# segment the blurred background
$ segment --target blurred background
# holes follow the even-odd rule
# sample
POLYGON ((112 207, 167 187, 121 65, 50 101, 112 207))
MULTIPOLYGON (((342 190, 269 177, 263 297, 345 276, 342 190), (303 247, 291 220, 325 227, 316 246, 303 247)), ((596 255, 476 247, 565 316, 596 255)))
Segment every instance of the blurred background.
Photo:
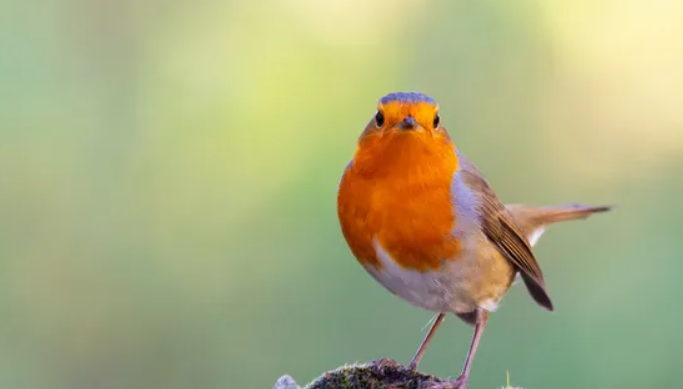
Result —
MULTIPOLYGON (((420 341, 431 314, 406 304, 383 289, 356 263, 342 238, 336 216, 336 187, 361 131, 374 113, 377 99, 390 91, 417 90, 431 94, 441 105, 442 119, 459 147, 476 162, 505 202, 618 204, 616 211, 581 222, 558 225, 545 235, 536 249, 557 309, 552 315, 537 307, 522 287, 512 289, 491 321, 474 365, 471 388, 501 387, 509 370, 512 385, 541 388, 672 386, 680 382, 682 253, 680 246, 683 188, 683 2, 660 0, 503 1, 314 0, 264 1, 165 1, 7 0, 0 2, 0 386, 4 388, 78 389, 105 388, 270 388, 281 374, 292 374, 301 385, 342 364, 387 356, 408 363, 420 341)), ((437 334, 420 368, 442 376, 457 376, 470 341, 471 329, 451 316, 437 334)))

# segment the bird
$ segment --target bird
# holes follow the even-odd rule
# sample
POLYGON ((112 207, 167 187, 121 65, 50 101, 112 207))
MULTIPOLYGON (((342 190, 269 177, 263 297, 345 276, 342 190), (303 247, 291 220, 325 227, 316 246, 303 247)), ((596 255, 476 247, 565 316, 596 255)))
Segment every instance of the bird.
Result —
POLYGON ((474 328, 471 344, 460 375, 456 380, 425 384, 432 389, 463 389, 467 387, 472 363, 491 312, 495 311, 516 278, 521 278, 534 301, 551 312, 553 307, 542 271, 531 249, 551 223, 586 218, 592 214, 607 211, 612 207, 568 204, 554 206, 504 205, 479 170, 455 145, 441 121, 438 105, 434 99, 420 92, 394 92, 383 96, 377 104, 376 112, 361 134, 352 160, 346 167, 338 184, 337 211, 342 234, 352 253, 369 274, 389 291, 410 304, 435 313, 436 317, 409 365, 412 370, 416 370, 427 346, 448 313, 452 313, 474 328))

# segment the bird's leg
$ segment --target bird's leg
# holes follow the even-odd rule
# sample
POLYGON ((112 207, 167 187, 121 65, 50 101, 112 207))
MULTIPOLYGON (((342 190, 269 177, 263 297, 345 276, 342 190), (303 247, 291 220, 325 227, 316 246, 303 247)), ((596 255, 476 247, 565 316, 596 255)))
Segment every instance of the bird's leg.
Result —
POLYGON ((474 334, 472 341, 461 375, 454 381, 435 383, 431 383, 427 385, 427 388, 432 389, 466 389, 472 362, 488 319, 488 311, 478 308, 476 312, 476 318, 474 334))
POLYGON ((415 371, 422 358, 428 344, 438 328, 445 319, 445 313, 440 313, 436 318, 429 331, 427 335, 426 335, 417 351, 410 364, 410 370, 415 371))
POLYGON ((467 381, 473 360, 479 345, 480 340, 485 328, 488 318, 488 311, 478 308, 477 311, 477 315, 474 333, 472 341, 461 375, 458 380, 463 380, 463 387, 466 386, 467 381))

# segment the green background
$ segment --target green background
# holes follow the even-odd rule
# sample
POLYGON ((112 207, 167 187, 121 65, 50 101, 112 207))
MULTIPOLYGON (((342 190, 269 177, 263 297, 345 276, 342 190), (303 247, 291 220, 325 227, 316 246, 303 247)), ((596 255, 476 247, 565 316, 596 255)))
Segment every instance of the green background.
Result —
MULTIPOLYGON (((336 187, 357 139, 382 95, 396 90, 420 90, 440 101, 442 120, 460 149, 476 162, 505 202, 617 204, 615 212, 551 228, 536 248, 557 311, 551 314, 537 307, 521 287, 513 288, 491 320, 473 368, 472 389, 503 386, 508 369, 512 384, 534 388, 612 388, 671 387, 681 382, 681 224, 683 213, 683 1, 406 0, 174 1, 7 0, 0 2, 0 387, 5 388, 85 389, 100 388, 270 388, 281 374, 291 374, 302 384, 341 364, 386 356, 407 363, 424 334, 421 330, 432 314, 408 305, 381 288, 355 261, 342 238, 336 217, 336 187)), ((443 376, 457 376, 470 341, 471 329, 450 316, 425 356, 421 369, 443 376)))

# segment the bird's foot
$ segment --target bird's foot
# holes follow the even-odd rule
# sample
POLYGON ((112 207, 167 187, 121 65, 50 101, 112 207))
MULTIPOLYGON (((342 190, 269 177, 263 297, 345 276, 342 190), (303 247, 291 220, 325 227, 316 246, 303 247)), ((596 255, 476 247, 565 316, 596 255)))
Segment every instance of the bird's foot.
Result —
POLYGON ((424 382, 420 389, 467 389, 467 384, 468 378, 466 375, 462 375, 454 381, 436 382, 424 382))
POLYGON ((409 366, 410 370, 414 372, 417 371, 417 367, 418 365, 417 361, 413 359, 410 364, 409 366))
POLYGON ((370 362, 370 365, 378 369, 382 369, 386 366, 395 366, 399 364, 395 361, 395 360, 387 358, 381 358, 370 362))

